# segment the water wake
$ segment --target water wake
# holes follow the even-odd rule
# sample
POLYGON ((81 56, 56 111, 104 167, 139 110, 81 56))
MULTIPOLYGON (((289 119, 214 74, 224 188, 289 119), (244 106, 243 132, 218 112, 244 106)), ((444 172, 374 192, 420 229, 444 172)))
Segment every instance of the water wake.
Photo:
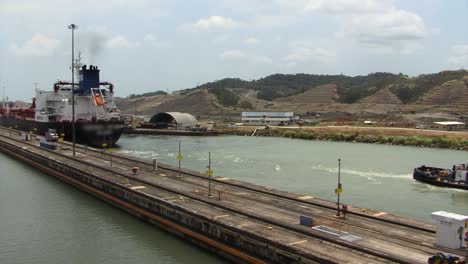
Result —
POLYGON ((159 154, 153 151, 146 151, 128 150, 119 150, 118 152, 123 154, 132 156, 136 157, 145 158, 154 158, 158 157, 159 154))
POLYGON ((280 165, 275 165, 274 169, 277 171, 280 171, 281 169, 280 165))
MULTIPOLYGON (((348 169, 343 169, 342 168, 341 173, 350 175, 354 175, 367 178, 370 180, 375 180, 373 179, 377 177, 380 178, 389 178, 408 179, 412 179, 412 174, 395 174, 382 172, 368 171, 363 171, 348 169)), ((319 165, 314 165, 310 167, 315 170, 324 171, 332 173, 338 173, 338 169, 336 168, 329 168, 323 167, 319 165)))

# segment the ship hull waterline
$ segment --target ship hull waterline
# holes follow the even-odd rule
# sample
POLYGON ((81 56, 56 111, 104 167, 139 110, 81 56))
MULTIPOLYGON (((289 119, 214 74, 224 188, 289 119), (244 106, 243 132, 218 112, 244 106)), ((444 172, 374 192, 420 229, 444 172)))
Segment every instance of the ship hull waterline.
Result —
MULTIPOLYGON (((109 147, 114 145, 121 136, 123 128, 123 122, 119 121, 99 121, 94 123, 88 122, 81 122, 79 121, 75 123, 75 138, 77 143, 90 146, 92 147, 101 148, 105 146, 109 147)), ((0 117, 0 126, 17 129, 23 131, 28 132, 32 131, 38 135, 44 135, 48 129, 55 129, 59 135, 63 134, 65 141, 72 141, 72 122, 38 122, 34 120, 12 118, 10 117, 0 117)))

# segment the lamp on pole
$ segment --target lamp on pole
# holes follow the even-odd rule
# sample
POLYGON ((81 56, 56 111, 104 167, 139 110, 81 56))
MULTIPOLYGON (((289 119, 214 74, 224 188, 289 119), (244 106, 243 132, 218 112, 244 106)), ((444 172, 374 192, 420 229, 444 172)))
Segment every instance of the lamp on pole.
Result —
POLYGON ((73 156, 75 156, 75 141, 76 137, 75 132, 75 94, 74 96, 75 92, 74 86, 75 88, 74 77, 74 30, 78 29, 78 26, 74 24, 70 24, 68 27, 72 32, 72 62, 71 66, 72 70, 72 132, 73 152, 73 156))

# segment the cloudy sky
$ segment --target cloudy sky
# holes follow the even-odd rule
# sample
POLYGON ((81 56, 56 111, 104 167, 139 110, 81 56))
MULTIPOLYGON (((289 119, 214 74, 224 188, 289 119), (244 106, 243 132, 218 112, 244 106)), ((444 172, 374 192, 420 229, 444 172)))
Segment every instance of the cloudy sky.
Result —
POLYGON ((248 0, 158 1, 154 0, 0 0, 0 86, 6 87, 7 95, 12 99, 30 100, 34 95, 34 82, 42 89, 51 89, 56 79, 71 80, 71 32, 66 26, 74 22, 80 28, 75 32, 76 50, 82 51, 84 64, 100 65, 101 79, 115 83, 117 96, 161 90, 172 91, 227 77, 239 77, 247 80, 260 78, 275 73, 299 73, 365 75, 371 72, 382 71, 415 75, 450 69, 468 68, 468 0, 248 0))

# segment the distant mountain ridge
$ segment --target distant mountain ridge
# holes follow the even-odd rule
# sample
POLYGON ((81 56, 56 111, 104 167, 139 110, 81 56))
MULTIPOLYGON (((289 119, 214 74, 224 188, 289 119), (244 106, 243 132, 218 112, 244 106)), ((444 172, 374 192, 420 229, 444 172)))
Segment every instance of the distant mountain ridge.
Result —
POLYGON ((160 92, 148 93, 141 95, 134 95, 117 101, 119 107, 125 112, 133 110, 142 113, 158 111, 183 111, 204 114, 214 114, 236 109, 252 109, 265 111, 271 109, 297 110, 320 104, 331 104, 350 105, 354 104, 401 105, 468 105, 468 71, 463 70, 445 71, 437 73, 420 75, 416 77, 409 77, 403 74, 396 74, 380 72, 369 74, 365 76, 325 75, 301 74, 275 74, 256 80, 248 81, 237 78, 227 78, 167 94, 160 92))

